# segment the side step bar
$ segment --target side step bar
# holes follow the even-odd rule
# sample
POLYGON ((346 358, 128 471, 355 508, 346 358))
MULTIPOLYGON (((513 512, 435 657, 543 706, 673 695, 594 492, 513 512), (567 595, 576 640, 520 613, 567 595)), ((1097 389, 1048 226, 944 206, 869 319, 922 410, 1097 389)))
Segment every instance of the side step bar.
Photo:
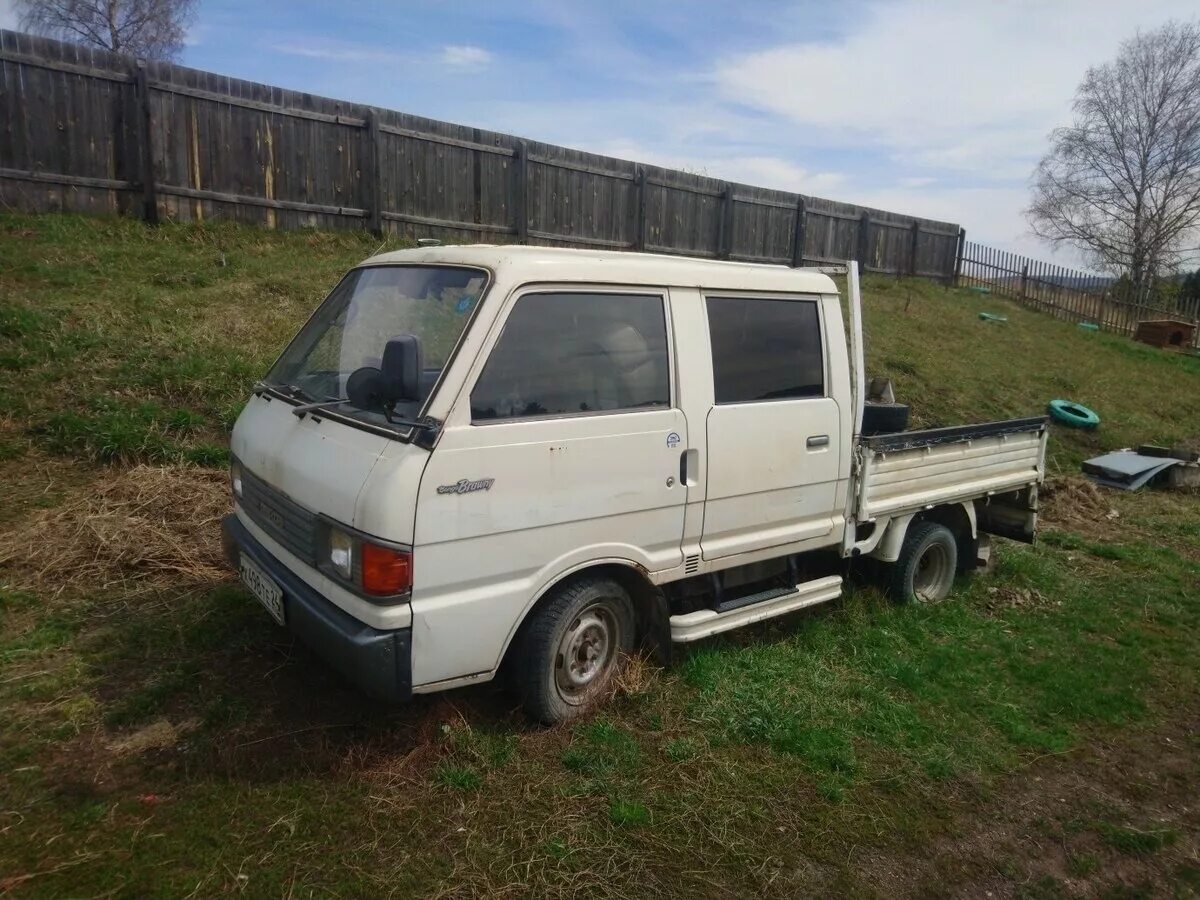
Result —
POLYGON ((798 584, 794 589, 781 596, 762 600, 751 605, 741 605, 723 612, 710 609, 705 609, 670 617, 671 641, 678 643, 690 642, 837 598, 841 593, 842 577, 833 575, 798 584))

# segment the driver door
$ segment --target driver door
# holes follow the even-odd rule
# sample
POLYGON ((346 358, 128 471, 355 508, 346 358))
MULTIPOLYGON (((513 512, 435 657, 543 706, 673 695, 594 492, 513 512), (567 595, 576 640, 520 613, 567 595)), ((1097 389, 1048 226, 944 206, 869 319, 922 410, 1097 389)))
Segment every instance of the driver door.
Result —
MULTIPOLYGON (((654 571, 680 566, 687 487, 679 481, 679 454, 687 444, 687 422, 675 399, 668 304, 665 291, 643 288, 573 287, 529 289, 510 299, 505 322, 485 361, 468 381, 469 398, 461 394, 423 476, 417 504, 414 601, 431 627, 455 628, 464 641, 485 640, 489 625, 505 634, 546 586, 573 568, 605 559, 654 571), (459 617, 453 598, 474 590, 486 590, 491 598, 484 613, 477 603, 459 617)), ((436 671, 442 662, 422 659, 421 666, 436 671)))

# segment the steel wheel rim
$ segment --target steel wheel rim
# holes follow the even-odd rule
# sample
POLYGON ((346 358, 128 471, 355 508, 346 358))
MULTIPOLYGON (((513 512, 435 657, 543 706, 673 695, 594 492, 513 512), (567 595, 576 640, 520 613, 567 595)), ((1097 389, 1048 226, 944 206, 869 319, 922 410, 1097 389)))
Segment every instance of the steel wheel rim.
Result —
POLYGON ((933 543, 924 549, 917 560, 913 576, 913 593, 919 600, 934 601, 941 599, 944 594, 947 580, 946 576, 950 561, 949 550, 941 543, 933 543))
POLYGON ((574 617, 562 634, 555 655, 555 683, 558 693, 567 703, 578 705, 586 701, 602 683, 616 655, 620 637, 620 627, 617 617, 609 606, 601 601, 587 607, 574 617))

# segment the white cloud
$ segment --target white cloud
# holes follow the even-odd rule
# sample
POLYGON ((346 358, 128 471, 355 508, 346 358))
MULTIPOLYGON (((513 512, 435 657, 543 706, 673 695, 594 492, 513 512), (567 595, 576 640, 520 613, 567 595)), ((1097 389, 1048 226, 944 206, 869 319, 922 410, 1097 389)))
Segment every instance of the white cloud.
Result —
POLYGON ((205 37, 209 35, 211 31, 210 27, 202 24, 193 24, 188 30, 183 40, 184 46, 189 48, 201 46, 204 42, 205 37))
POLYGON ((13 0, 0 0, 0 28, 4 29, 15 30, 18 28, 18 16, 16 12, 13 0))
POLYGON ((456 68, 469 69, 476 69, 485 67, 492 61, 493 57, 492 53, 481 47, 470 45, 447 45, 442 48, 440 59, 444 65, 456 68))
POLYGON ((1068 248, 1054 251, 1029 233, 1023 213, 1029 199, 1027 190, 1022 186, 953 186, 927 185, 912 187, 903 186, 875 189, 847 184, 836 199, 940 221, 962 223, 966 229, 968 240, 1038 259, 1056 262, 1060 265, 1076 268, 1083 267, 1081 255, 1068 248))
POLYGON ((840 188, 846 182, 846 176, 839 172, 812 172, 784 158, 764 155, 741 155, 735 152, 711 151, 705 154, 674 153, 629 140, 608 140, 588 145, 589 151, 608 156, 680 170, 716 179, 742 183, 776 190, 826 196, 840 188))
POLYGON ((1135 4, 1122 0, 1066 0, 1052 4, 1024 0, 1002 3, 964 3, 959 0, 904 0, 867 6, 858 28, 833 43, 792 43, 721 60, 711 75, 721 98, 778 115, 803 129, 803 138, 824 143, 866 142, 916 165, 973 172, 983 179, 1025 177, 1042 151, 1048 131, 1066 119, 1074 89, 1089 66, 1112 58, 1120 41, 1139 28, 1154 27, 1170 17, 1190 18, 1195 12, 1194 0, 1149 0, 1135 4))
POLYGON ((340 62, 360 62, 393 63, 400 61, 400 57, 396 54, 365 46, 348 43, 328 41, 296 40, 272 44, 269 49, 288 55, 340 62))
POLYGON ((485 48, 468 45, 449 45, 421 54, 401 53, 377 46, 302 35, 277 41, 269 46, 270 50, 287 55, 335 63, 385 65, 390 66, 419 64, 425 66, 439 65, 459 71, 474 71, 486 67, 494 57, 485 48))
POLYGON ((729 174, 722 177, 762 187, 815 195, 828 196, 839 189, 846 180, 846 175, 838 172, 813 172, 785 159, 771 156, 744 156, 725 159, 723 167, 729 174))

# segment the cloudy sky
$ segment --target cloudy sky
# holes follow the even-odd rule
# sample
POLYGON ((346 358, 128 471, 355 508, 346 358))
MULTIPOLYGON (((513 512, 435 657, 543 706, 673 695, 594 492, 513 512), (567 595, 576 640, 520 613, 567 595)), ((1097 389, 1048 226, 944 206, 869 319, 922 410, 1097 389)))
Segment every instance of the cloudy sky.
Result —
MULTIPOLYGON (((1021 212, 1027 200, 1029 175, 1053 126, 1068 120, 1071 96, 1088 66, 1111 59, 1123 38, 1171 19, 1196 16, 1196 0, 876 0, 829 2, 614 0, 411 0, 323 3, 312 0, 202 0, 182 62, 198 68, 614 155, 780 189, 797 191, 960 223, 972 239, 1067 263, 1071 254, 1053 257, 1029 235, 1021 212)), ((12 22, 11 0, 0 0, 0 24, 12 22)))

